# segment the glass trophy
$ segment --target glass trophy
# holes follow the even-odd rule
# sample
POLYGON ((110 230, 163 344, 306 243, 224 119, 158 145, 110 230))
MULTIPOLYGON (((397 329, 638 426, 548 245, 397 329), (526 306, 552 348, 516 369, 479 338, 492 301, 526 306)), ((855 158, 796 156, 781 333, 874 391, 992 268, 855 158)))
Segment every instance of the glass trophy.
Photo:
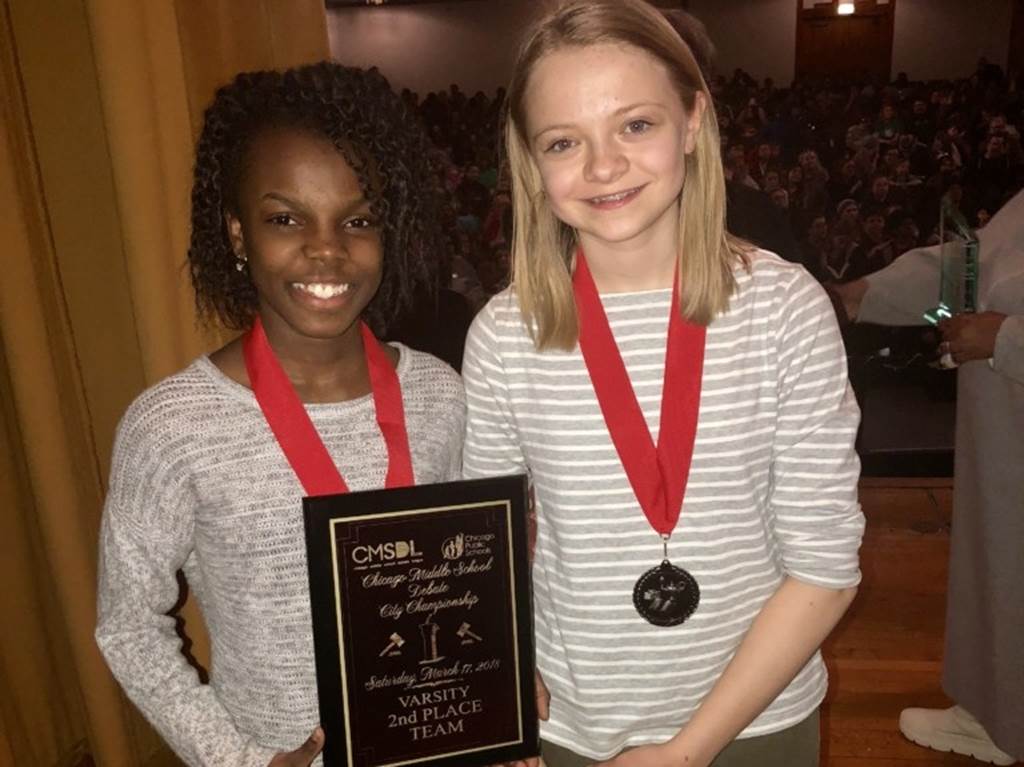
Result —
POLYGON ((968 225, 961 212, 944 197, 941 205, 939 231, 940 243, 940 279, 938 305, 924 313, 923 318, 933 326, 959 313, 976 311, 979 264, 979 243, 973 229, 968 225))

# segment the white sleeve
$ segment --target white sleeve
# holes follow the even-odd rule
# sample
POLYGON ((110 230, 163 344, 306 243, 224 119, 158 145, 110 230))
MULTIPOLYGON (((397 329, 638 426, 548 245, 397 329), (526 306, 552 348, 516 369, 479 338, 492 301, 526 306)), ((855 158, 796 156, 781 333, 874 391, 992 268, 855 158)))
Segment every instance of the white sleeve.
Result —
POLYGON ((175 474, 179 470, 162 449, 169 440, 156 434, 156 417, 133 406, 120 425, 115 445, 110 485, 103 513, 99 546, 98 624, 94 636, 112 672, 130 698, 181 759, 190 765, 265 767, 276 752, 240 734, 212 686, 202 684, 182 654, 174 618, 168 615, 180 595, 176 574, 192 551, 193 522, 192 505, 187 480, 175 474))
POLYGON ((941 260, 938 246, 911 250, 903 254, 886 267, 867 276, 868 289, 863 298, 857 316, 857 321, 887 325, 914 326, 927 324, 923 317, 923 313, 938 306, 940 291, 941 260))
POLYGON ((994 371, 1003 375, 1020 384, 1024 385, 1024 315, 1010 315, 1003 321, 996 339, 995 348, 991 363, 994 371))

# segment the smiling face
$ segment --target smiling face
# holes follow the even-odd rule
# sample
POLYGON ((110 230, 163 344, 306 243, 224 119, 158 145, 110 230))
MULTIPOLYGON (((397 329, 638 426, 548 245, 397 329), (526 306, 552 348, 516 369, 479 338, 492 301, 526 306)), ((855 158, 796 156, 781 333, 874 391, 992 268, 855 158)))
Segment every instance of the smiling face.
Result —
POLYGON ((233 250, 246 258, 248 272, 258 294, 259 313, 269 338, 276 345, 299 345, 314 340, 358 340, 358 320, 381 284, 382 256, 379 230, 361 189, 358 178, 341 153, 327 139, 299 129, 273 129, 255 136, 249 147, 238 190, 238 210, 225 215, 233 250))
POLYGON ((686 110, 665 66, 648 53, 634 47, 606 44, 558 49, 540 59, 529 79, 525 101, 526 127, 530 153, 538 168, 547 199, 554 214, 577 233, 586 252, 652 247, 671 250, 674 259, 679 223, 679 199, 684 180, 686 155, 694 150, 703 111, 703 99, 699 93, 693 111, 686 110))

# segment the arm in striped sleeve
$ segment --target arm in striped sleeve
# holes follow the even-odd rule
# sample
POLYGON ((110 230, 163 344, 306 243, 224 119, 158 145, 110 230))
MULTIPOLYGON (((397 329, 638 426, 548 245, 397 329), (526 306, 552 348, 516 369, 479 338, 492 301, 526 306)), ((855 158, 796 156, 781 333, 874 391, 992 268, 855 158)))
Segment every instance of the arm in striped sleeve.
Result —
POLYGON ((865 522, 856 496, 860 465, 854 447, 860 412, 848 381, 844 346, 829 302, 822 288, 801 270, 787 286, 772 325, 778 328, 778 411, 773 452, 770 503, 774 517, 774 530, 787 574, 810 584, 836 589, 854 586, 860 581, 858 553, 865 522))
POLYGON ((526 468, 512 411, 505 366, 501 355, 502 341, 499 335, 500 326, 496 318, 498 303, 513 300, 502 294, 491 301, 477 316, 468 332, 462 373, 466 391, 467 413, 467 430, 464 448, 464 475, 469 478, 522 473, 526 468))

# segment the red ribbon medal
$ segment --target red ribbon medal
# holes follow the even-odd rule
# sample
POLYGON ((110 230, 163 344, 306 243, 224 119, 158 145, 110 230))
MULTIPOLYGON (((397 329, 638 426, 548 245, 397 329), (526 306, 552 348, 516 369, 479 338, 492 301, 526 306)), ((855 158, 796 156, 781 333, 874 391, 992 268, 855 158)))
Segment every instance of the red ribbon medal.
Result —
MULTIPOLYGON (((243 340, 243 352, 252 390, 268 424, 308 496, 314 496, 347 493, 349 489, 337 467, 330 456, 308 414, 270 345, 259 316, 243 340)), ((360 323, 360 330, 372 388, 377 422, 387 447, 388 465, 385 487, 390 488, 415 484, 399 380, 396 371, 374 335, 365 323, 360 323)))
POLYGON ((690 573, 668 562, 668 540, 678 521, 691 465, 699 411, 706 333, 706 328, 683 319, 678 310, 678 283, 674 286, 670 313, 658 444, 654 444, 620 354, 583 252, 578 250, 573 285, 580 325, 579 343, 606 425, 631 485, 647 519, 663 539, 664 555, 662 563, 641 575, 632 594, 637 611, 652 624, 666 627, 681 624, 696 610, 700 595, 698 584, 690 573))

